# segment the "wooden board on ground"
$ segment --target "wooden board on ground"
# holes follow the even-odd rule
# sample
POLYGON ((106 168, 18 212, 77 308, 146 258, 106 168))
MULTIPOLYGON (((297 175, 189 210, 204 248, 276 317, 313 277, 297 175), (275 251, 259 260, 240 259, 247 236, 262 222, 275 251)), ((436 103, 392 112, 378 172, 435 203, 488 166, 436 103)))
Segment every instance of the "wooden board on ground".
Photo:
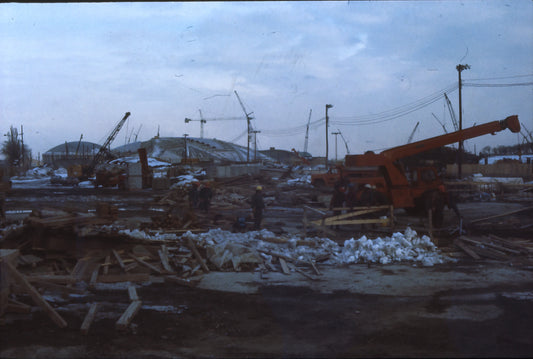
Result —
POLYGON ((133 273, 131 274, 125 274, 109 275, 105 275, 107 276, 102 275, 98 277, 98 283, 105 283, 130 282, 145 282, 150 280, 150 275, 147 273, 133 273))
POLYGON ((59 327, 63 328, 67 326, 66 322, 50 305, 38 292, 18 270, 12 265, 9 262, 5 262, 12 278, 18 284, 22 285, 24 289, 25 289, 32 298, 34 302, 46 311, 49 316, 59 327))
POLYGON ((287 262, 282 258, 280 257, 278 258, 281 266, 281 268, 284 274, 290 274, 290 271, 288 267, 287 262))
POLYGON ((128 285, 128 296, 129 294, 130 301, 135 301, 139 300, 139 298, 137 294, 135 286, 130 285, 129 287, 128 285))
POLYGON ((97 303, 92 303, 86 316, 80 328, 81 333, 85 335, 87 334, 96 314, 97 309, 98 305, 97 303))
POLYGON ((160 274, 162 273, 161 269, 145 261, 130 253, 129 256, 133 259, 137 261, 137 262, 154 271, 160 274))
POLYGON ((126 310, 122 315, 117 322, 115 326, 117 330, 126 330, 133 319, 138 312, 141 308, 142 304, 142 301, 138 300, 130 303, 130 304, 126 310))
POLYGON ((206 264, 204 260, 198 251, 196 246, 193 241, 189 238, 188 239, 188 245, 189 247, 193 252, 196 258, 200 264, 202 268, 205 272, 209 273, 210 271, 206 264))

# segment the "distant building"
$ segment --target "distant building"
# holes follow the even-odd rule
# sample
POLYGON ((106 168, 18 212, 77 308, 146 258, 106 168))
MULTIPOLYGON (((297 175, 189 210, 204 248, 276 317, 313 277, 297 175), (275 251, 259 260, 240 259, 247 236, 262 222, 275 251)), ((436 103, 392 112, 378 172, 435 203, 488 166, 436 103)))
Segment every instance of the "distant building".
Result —
MULTIPOLYGON (((131 143, 113 149, 113 153, 119 157, 126 156, 137 155, 138 148, 146 148, 148 156, 163 161, 174 164, 181 163, 186 160, 193 162, 207 162, 222 163, 247 162, 247 148, 231 143, 215 139, 211 139, 190 137, 161 137, 159 138, 153 138, 147 141, 131 143)), ((249 156, 250 163, 255 158, 260 161, 273 160, 258 150, 256 155, 252 149, 250 149, 249 156)))
POLYGON ((101 146, 92 142, 78 141, 71 142, 66 142, 63 144, 56 146, 42 154, 42 163, 56 168, 61 167, 66 168, 74 164, 89 164, 93 159, 95 154, 99 151, 101 146))

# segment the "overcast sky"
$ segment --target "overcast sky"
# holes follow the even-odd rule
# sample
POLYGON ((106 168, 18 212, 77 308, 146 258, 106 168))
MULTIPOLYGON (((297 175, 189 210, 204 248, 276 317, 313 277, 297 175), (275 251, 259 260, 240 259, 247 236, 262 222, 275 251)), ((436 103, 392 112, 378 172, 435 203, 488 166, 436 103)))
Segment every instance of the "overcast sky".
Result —
MULTIPOLYGON (((463 72, 463 128, 516 115, 533 132, 533 2, 529 0, 486 1, 258 2, 95 3, 43 4, 0 3, 0 130, 5 134, 11 125, 24 127, 24 140, 36 155, 66 141, 77 141, 82 133, 83 139, 101 144, 128 110, 130 118, 111 147, 123 145, 139 131, 139 140, 146 140, 156 135, 159 127, 161 136, 200 136, 200 121, 185 123, 184 118, 200 119, 199 109, 207 120, 204 130, 206 137, 247 144, 244 113, 234 92, 238 92, 247 112, 253 112, 252 126, 257 132, 258 148, 303 149, 310 110, 309 152, 317 156, 325 154, 325 104, 331 104, 329 133, 341 131, 352 153, 383 149, 406 143, 416 124, 420 122, 413 141, 445 133, 441 121, 449 132, 454 128, 442 93, 447 92, 458 118, 458 64, 468 64, 471 68, 463 72)), ((479 152, 484 146, 511 145, 521 141, 521 136, 507 132, 468 141, 465 149, 479 152)), ((335 158, 335 135, 329 135, 329 158, 335 158)), ((337 149, 339 158, 346 154, 346 146, 339 135, 337 149)))

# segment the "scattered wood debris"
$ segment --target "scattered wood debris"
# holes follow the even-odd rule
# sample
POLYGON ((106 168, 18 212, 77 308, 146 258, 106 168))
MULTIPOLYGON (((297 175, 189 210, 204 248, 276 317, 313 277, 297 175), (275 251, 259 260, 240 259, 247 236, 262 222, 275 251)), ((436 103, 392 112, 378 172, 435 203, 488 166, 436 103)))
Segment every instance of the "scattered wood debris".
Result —
POLYGON ((471 257, 477 260, 484 258, 486 258, 503 261, 508 261, 519 260, 523 263, 525 261, 533 264, 533 244, 531 241, 518 239, 504 239, 492 234, 485 236, 477 236, 475 237, 463 235, 453 241, 455 245, 466 253, 471 257))

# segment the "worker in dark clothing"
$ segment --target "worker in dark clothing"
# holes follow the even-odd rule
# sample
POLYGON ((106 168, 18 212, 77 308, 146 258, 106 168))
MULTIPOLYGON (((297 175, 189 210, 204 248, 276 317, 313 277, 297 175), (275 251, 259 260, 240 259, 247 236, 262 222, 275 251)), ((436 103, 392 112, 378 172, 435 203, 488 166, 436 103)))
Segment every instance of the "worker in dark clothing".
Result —
POLYGON ((198 204, 199 196, 198 188, 199 184, 198 182, 194 182, 192 183, 188 193, 189 207, 192 209, 197 208, 198 204))
MULTIPOLYGON (((329 207, 330 209, 342 207, 344 206, 345 198, 345 188, 344 186, 340 186, 336 188, 335 188, 332 196, 330 201, 330 205, 329 207)), ((341 214, 341 210, 334 210, 332 214, 337 215, 341 214)))
POLYGON ((372 190, 372 186, 369 184, 365 184, 361 190, 359 196, 360 202, 362 206, 372 206, 374 202, 374 193, 372 190))
POLYGON ((351 183, 348 186, 348 190, 345 197, 345 201, 346 207, 352 208, 360 205, 358 195, 357 187, 355 184, 351 183))
POLYGON ((208 213, 213 193, 210 187, 209 183, 205 183, 205 184, 201 186, 198 196, 199 200, 199 207, 204 213, 208 213))
MULTIPOLYGON (((335 187, 332 197, 331 197, 329 209, 333 211, 333 215, 336 216, 341 214, 341 210, 337 209, 333 209, 336 208, 343 207, 345 202, 345 194, 346 190, 344 186, 342 184, 341 186, 335 187)), ((332 227, 335 229, 338 229, 339 227, 340 226, 336 225, 332 227)))
POLYGON ((251 197, 251 206, 253 214, 254 220, 254 229, 258 230, 260 229, 263 216, 263 212, 265 207, 262 190, 262 186, 257 186, 255 194, 251 197))

